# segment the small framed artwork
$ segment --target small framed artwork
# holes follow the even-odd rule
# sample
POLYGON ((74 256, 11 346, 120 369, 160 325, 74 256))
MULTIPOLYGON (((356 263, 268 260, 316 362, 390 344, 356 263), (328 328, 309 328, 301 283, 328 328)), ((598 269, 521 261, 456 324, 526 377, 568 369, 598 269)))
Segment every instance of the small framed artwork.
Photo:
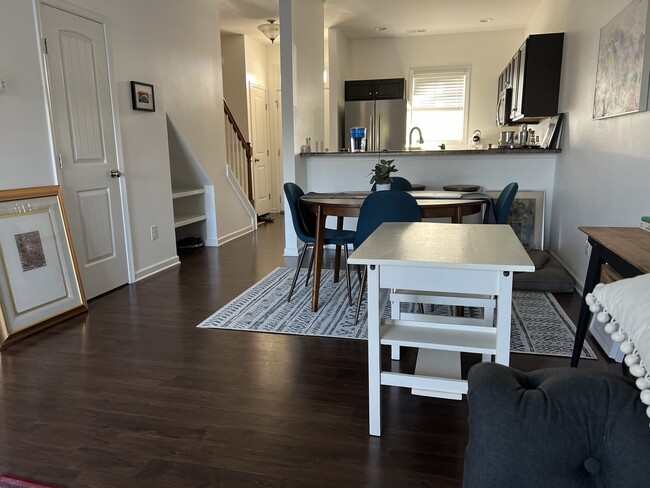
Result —
POLYGON ((559 144, 558 136, 560 132, 559 128, 561 124, 563 113, 555 116, 550 117, 539 124, 539 128, 541 129, 542 137, 540 144, 540 148, 551 148, 556 149, 559 147, 554 147, 556 142, 559 144))
POLYGON ((134 110, 138 110, 154 112, 155 110, 154 85, 135 81, 131 81, 132 105, 134 110))
POLYGON ((51 186, 0 191, 0 349, 21 338, 88 310, 80 279, 61 196, 60 186, 51 186))
MULTIPOLYGON (((545 198, 545 191, 518 191, 513 202, 508 218, 508 222, 523 245, 528 248, 539 249, 543 250, 544 246, 544 220, 545 198)), ((500 191, 486 191, 486 193, 495 199, 499 197, 500 191)))

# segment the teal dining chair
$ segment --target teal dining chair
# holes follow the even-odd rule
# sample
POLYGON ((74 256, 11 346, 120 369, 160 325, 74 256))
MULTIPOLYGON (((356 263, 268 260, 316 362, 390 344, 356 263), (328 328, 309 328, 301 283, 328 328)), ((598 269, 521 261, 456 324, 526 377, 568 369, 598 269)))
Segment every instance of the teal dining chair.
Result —
POLYGON ((516 182, 512 182, 504 188, 494 205, 494 211, 496 223, 501 224, 507 223, 508 216, 518 189, 518 185, 516 182))
MULTIPOLYGON (((357 249, 383 222, 421 222, 421 213, 416 199, 405 191, 390 190, 374 192, 367 196, 360 209, 354 241, 354 249, 357 249)), ((357 325, 367 277, 365 266, 361 275, 361 280, 355 316, 355 323, 357 325)))
MULTIPOLYGON (((391 183, 391 190, 412 191, 412 185, 408 179, 402 177, 394 176, 393 175, 391 183)), ((376 184, 373 184, 371 191, 376 191, 376 184)))
POLYGON ((489 206, 485 213, 483 223, 507 224, 508 216, 518 189, 518 183, 512 182, 504 188, 497 199, 491 207, 489 206))
MULTIPOLYGON (((284 183, 284 191, 291 214, 294 230, 297 236, 304 244, 303 248, 300 254, 288 296, 287 301, 290 301, 292 295, 308 248, 313 248, 316 241, 316 219, 314 214, 308 210, 304 208, 300 201, 300 197, 304 196, 304 192, 297 184, 290 182, 284 183)), ((346 261, 346 277, 349 303, 352 305, 351 284, 348 260, 349 253, 348 246, 354 243, 355 231, 330 229, 326 228, 324 238, 324 245, 329 245, 342 246, 344 250, 346 261)), ((311 269, 313 265, 313 252, 308 267, 305 285, 308 284, 311 269)))

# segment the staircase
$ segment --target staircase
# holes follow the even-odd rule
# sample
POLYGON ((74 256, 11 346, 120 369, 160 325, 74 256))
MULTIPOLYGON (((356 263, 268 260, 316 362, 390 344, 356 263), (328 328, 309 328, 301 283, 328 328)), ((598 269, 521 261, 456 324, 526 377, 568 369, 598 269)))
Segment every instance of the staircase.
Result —
POLYGON ((251 161, 252 161, 252 146, 244 137, 236 122, 236 121, 224 99, 224 110, 226 146, 226 160, 230 170, 243 191, 245 192, 250 203, 254 204, 251 161))

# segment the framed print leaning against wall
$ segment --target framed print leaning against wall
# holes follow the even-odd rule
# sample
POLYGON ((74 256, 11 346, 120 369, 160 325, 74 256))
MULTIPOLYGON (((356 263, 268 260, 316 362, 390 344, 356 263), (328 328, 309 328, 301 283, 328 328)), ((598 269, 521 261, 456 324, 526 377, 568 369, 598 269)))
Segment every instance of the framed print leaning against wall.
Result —
MULTIPOLYGON (((544 220, 545 198, 545 191, 539 191, 519 190, 516 195, 509 213, 507 222, 513 229, 520 241, 525 247, 544 250, 544 220)), ((486 191, 486 194, 491 195, 495 200, 500 196, 500 191, 486 191)))
POLYGON ((50 186, 0 191, 0 312, 0 349, 25 336, 87 310, 87 305, 80 279, 59 186, 50 186))

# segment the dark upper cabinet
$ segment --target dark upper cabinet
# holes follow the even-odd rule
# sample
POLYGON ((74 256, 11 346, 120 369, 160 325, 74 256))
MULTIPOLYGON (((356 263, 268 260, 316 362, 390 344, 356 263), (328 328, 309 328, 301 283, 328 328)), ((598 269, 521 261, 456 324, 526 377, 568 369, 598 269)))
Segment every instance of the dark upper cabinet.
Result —
POLYGON ((512 88, 511 112, 510 117, 512 121, 521 123, 537 121, 542 118, 556 115, 558 111, 564 33, 530 35, 498 78, 498 93, 507 88, 512 88))
POLYGON ((345 81, 345 101, 351 101, 382 99, 403 99, 405 94, 405 81, 402 77, 395 79, 361 80, 345 81))

